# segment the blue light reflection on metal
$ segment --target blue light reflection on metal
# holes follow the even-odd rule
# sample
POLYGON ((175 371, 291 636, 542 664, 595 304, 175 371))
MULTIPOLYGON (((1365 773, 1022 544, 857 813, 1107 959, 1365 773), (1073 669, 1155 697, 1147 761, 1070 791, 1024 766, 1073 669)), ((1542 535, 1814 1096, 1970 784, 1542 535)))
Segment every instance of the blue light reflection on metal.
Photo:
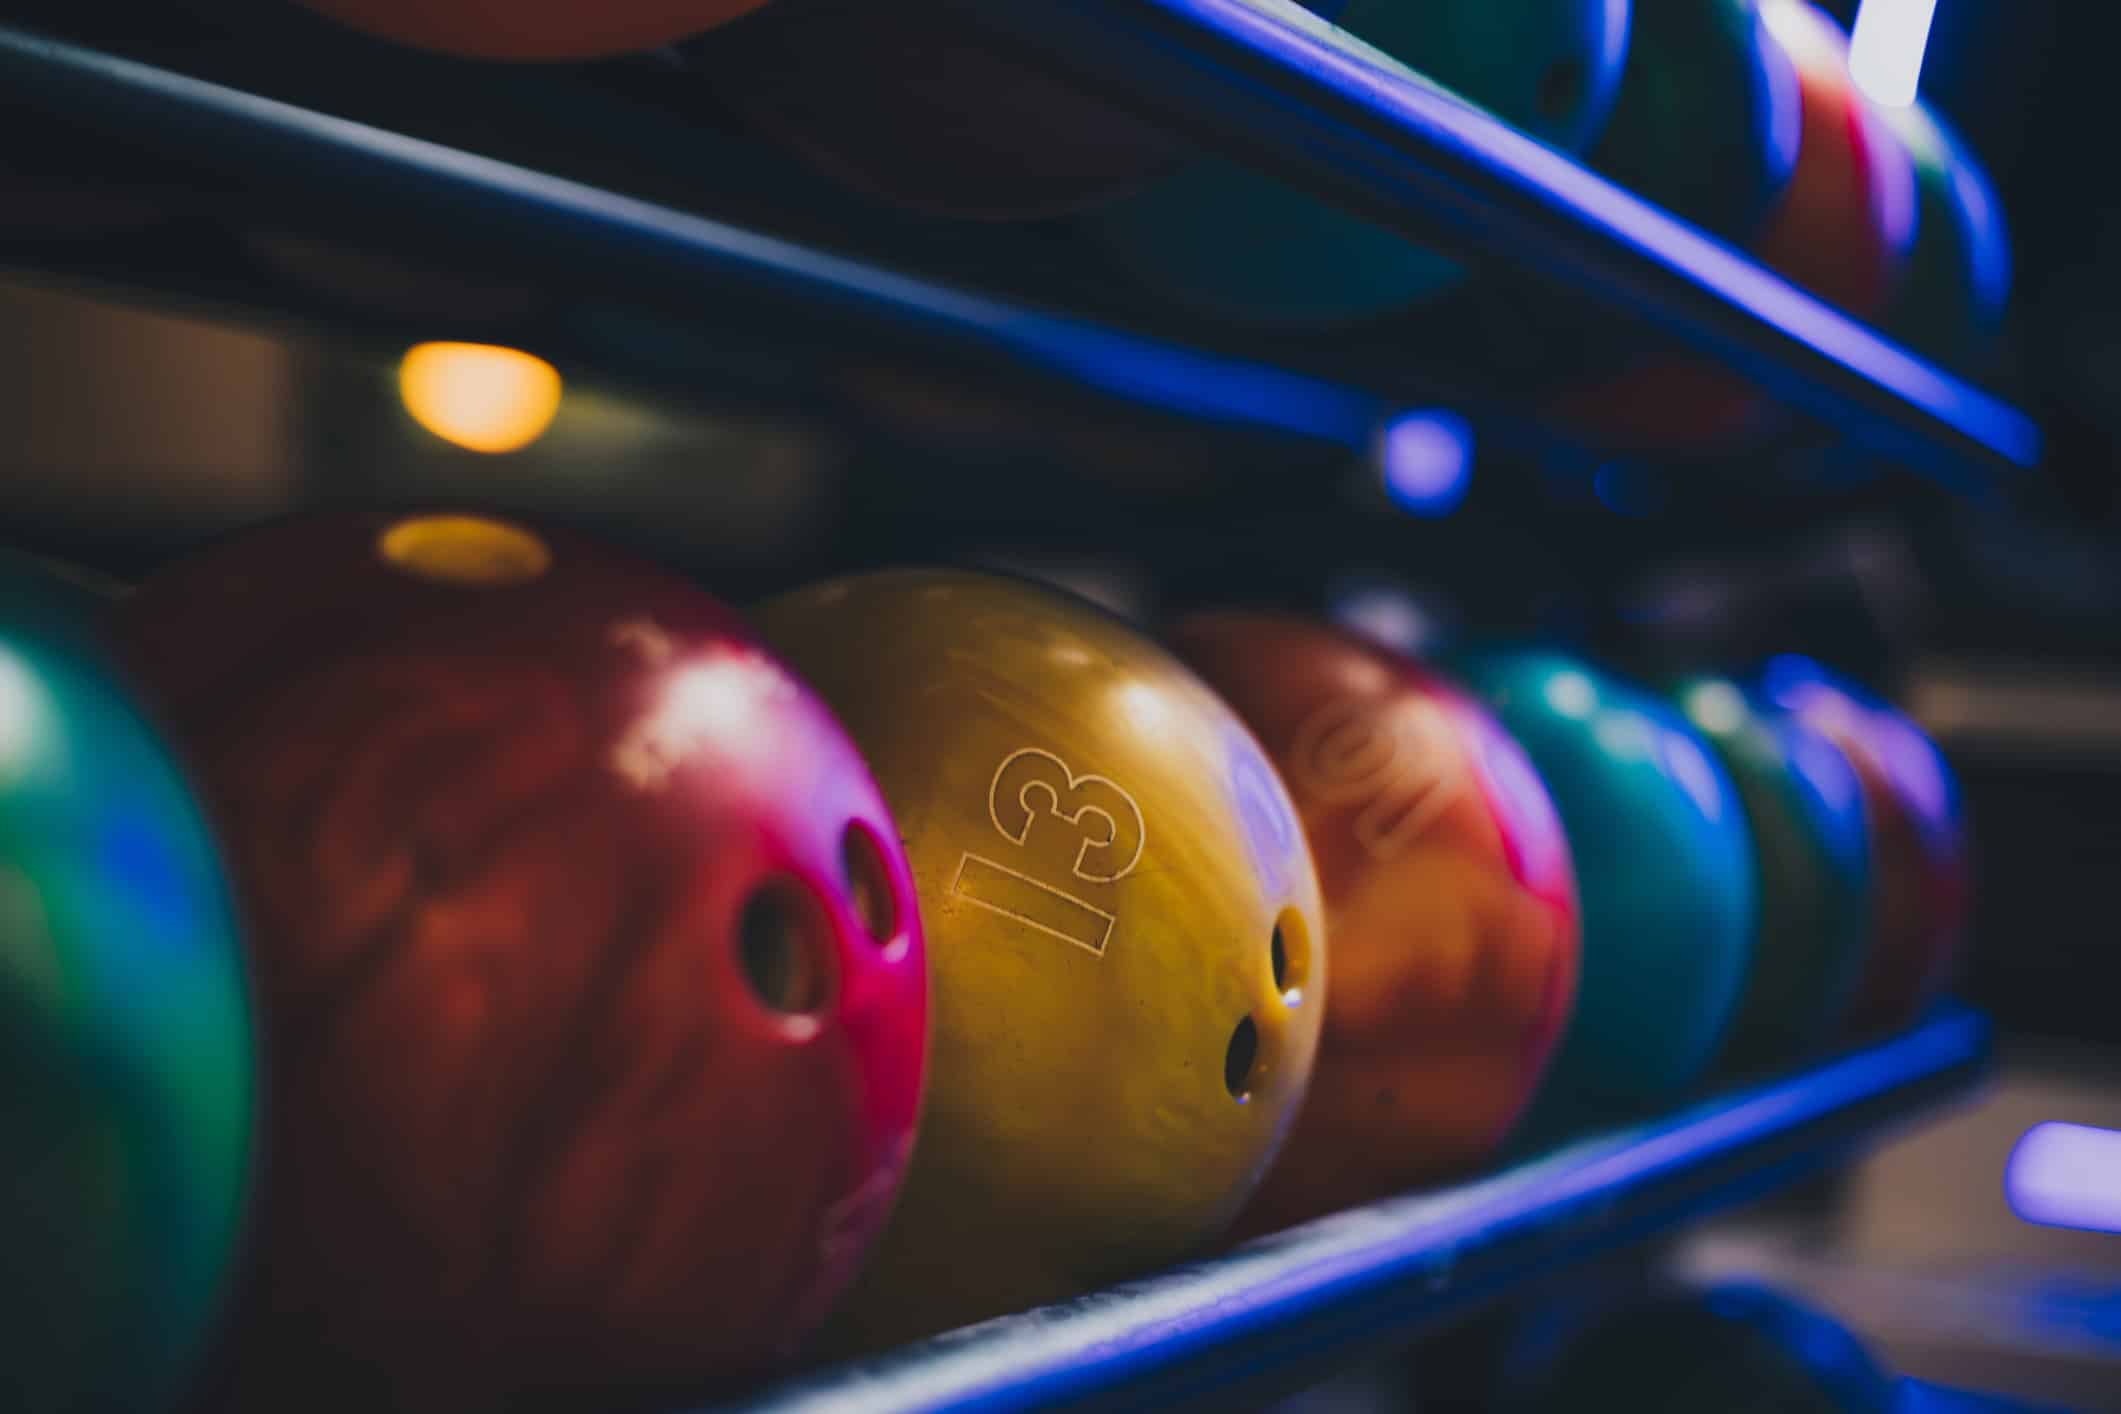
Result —
POLYGON ((1486 1179, 1344 1212, 1252 1243, 1230 1254, 1052 1307, 985 1323, 874 1360, 800 1378, 743 1406, 772 1411, 828 1411, 856 1403, 869 1410, 1012 1410, 1099 1403, 1130 1407, 1207 1401, 1221 1379, 1332 1370, 1364 1343, 1383 1346, 1485 1293, 1684 1216, 1739 1198, 1812 1155, 1839 1152, 1852 1138, 1914 1105, 1964 1087, 1984 1066, 1990 1042, 1988 1023, 1976 1013, 1952 1008, 1900 1036, 1803 1073, 1632 1129, 1586 1139, 1486 1179))
POLYGON ((2003 1183, 2006 1199, 2014 1214, 2030 1224, 2121 1234, 2121 1131, 2052 1120, 2032 1127, 2019 1139, 2006 1163, 2003 1183))

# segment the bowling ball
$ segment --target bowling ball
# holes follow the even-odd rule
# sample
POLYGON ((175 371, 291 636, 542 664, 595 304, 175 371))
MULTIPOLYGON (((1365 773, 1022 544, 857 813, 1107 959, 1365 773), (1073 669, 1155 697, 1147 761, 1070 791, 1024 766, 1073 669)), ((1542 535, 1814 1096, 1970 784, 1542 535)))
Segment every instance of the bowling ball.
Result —
POLYGON ((1295 810, 1259 743, 1208 687, 1162 649, 1104 611, 1056 591, 999 577, 910 569, 838 580, 769 600, 755 614, 764 637, 819 689, 863 748, 901 825, 930 942, 933 996, 931 1087, 903 1200, 836 1324, 835 1350, 863 1349, 1065 1297, 1197 1252, 1230 1224, 1278 1149, 1306 1091, 1326 999, 1326 938, 1316 878, 1295 810))
POLYGON ((1187 145, 1067 78, 1037 53, 1020 53, 971 27, 950 0, 774 0, 762 9, 689 45, 687 59, 721 102, 752 128, 839 183, 891 202, 938 214, 977 219, 1024 219, 1068 213, 1126 191, 1176 166, 1187 145))
POLYGON ((1873 859, 1876 911, 1871 948, 1852 1003, 1851 1025, 1863 1033, 1911 1022, 1954 977, 1972 902, 1964 809, 1955 777, 1937 747, 1906 716, 1814 661, 1790 655, 1769 662, 1760 681, 1765 698, 1832 740, 1850 758, 1860 782, 1873 859))
POLYGON ((1530 1373, 1516 1374, 1504 1407, 1532 1411, 1628 1410, 1648 1414, 1699 1414, 1703 1411, 1775 1411, 1779 1414, 1887 1414, 1899 1408, 1898 1383, 1851 1332, 1831 1318, 1766 1287, 1734 1282, 1703 1290, 1664 1293, 1592 1321, 1570 1335, 1530 1373))
POLYGON ((714 28, 758 7, 767 0, 297 0, 306 7, 371 35, 420 48, 479 59, 534 61, 582 60, 654 48, 714 28))
MULTIPOLYGON (((1636 45, 1607 142, 1593 157, 1608 173, 1727 240, 1745 245, 1780 274, 1859 317, 1878 317, 1901 279, 1914 244, 1917 216, 1913 166, 1879 115, 1855 90, 1846 69, 1846 37, 1833 19, 1800 0, 1642 0, 1636 15, 1636 45)), ((1750 383, 1713 364, 1654 348, 1616 356, 1608 329, 1580 337, 1594 370, 1562 388, 1548 411, 1615 452, 1733 455, 1759 447, 1778 429, 1779 415, 1750 383)))
POLYGON ((1742 245, 1752 238, 1791 176, 1799 151, 1803 108, 1796 68, 1772 37, 1752 0, 1634 0, 1627 58, 1611 118, 1589 159, 1594 168, 1652 202, 1721 238, 1742 245))
POLYGON ((1801 95, 1801 133, 1795 165, 1781 196, 1754 241, 1754 250, 1769 267, 1851 314, 1865 319, 1880 315, 1902 274, 1914 240, 1918 215, 1914 166, 1874 108, 1856 91, 1847 66, 1847 33, 1809 0, 1761 0, 1760 13, 1772 36, 1796 67, 1801 95))
POLYGON ((1436 675, 1343 631, 1290 616, 1218 611, 1185 618, 1170 633, 1171 644, 1240 714, 1268 748, 1299 810, 1323 891, 1334 972, 1316 1073, 1297 1125, 1240 1226, 1250 1231, 1280 1227, 1466 1169, 1490 1157, 1528 1101, 1558 1042, 1574 996, 1578 941, 1574 878, 1560 822, 1530 763, 1490 715, 1436 675))
POLYGON ((910 1147, 923 1061, 924 949, 897 831, 857 753, 823 706, 717 602, 668 573, 573 536, 469 516, 333 516, 287 522, 223 541, 149 578, 117 613, 117 638, 196 763, 250 917, 268 1050, 261 1239, 234 1316, 233 1404, 242 1408, 499 1408, 538 1398, 676 1397, 778 1360, 825 1312, 882 1222, 910 1147))
POLYGON ((1737 788, 1754 846, 1759 884, 1759 931, 1753 962, 1723 1056, 1728 1069, 1748 1071, 1792 1060, 1836 1037, 1866 959, 1873 912, 1870 854, 1859 780, 1846 755, 1828 738, 1795 718, 1757 703, 1738 683, 1719 677, 1697 677, 1677 683, 1672 695, 1690 722, 1712 746, 1737 788))
POLYGON ((1631 0, 1307 0, 1307 6, 1374 48, 1488 110, 1520 130, 1563 150, 1580 151, 1595 139, 1614 106, 1629 43, 1631 0))
POLYGON ((24 560, 0 556, 0 1190, 0 1240, 9 1276, 0 1285, 0 1357, 10 1410, 159 1409, 182 1391, 221 1303, 241 1223, 253 1131, 253 1045, 247 983, 228 889, 205 820, 174 760, 95 645, 105 604, 95 595, 24 560))
POLYGON ((1554 798, 1574 859, 1582 909, 1582 959, 1577 1005, 1527 1131, 1541 1139, 1571 1124, 1676 1098, 1707 1067, 1733 1014, 1753 955, 1757 915, 1755 866, 1742 805, 1728 776, 1682 717, 1662 701, 1559 651, 1497 647, 1460 651, 1450 664, 1523 747, 1554 798))
MULTIPOLYGON (((1214 316, 1263 324, 1333 324, 1380 316, 1428 298, 1462 280, 1462 266, 1231 159, 1205 155, 1172 176, 1084 216, 1084 227, 1116 260, 1161 294, 1214 316)), ((1564 150, 1576 150, 1595 136, 1612 103, 1626 47, 1628 0, 1486 0, 1482 3, 1357 0, 1345 5, 1314 4, 1310 7, 1394 60, 1415 68, 1514 125, 1564 150)), ((1306 16, 1284 12, 1285 23, 1302 25, 1306 16)))
POLYGON ((1920 105, 1882 109, 1878 112, 1913 159, 1920 199, 1917 233, 1905 277, 1883 317, 1885 328, 1918 349, 1962 366, 1982 364, 1999 332, 2011 279, 2010 254, 2000 201, 1977 163, 1942 122, 1920 105))

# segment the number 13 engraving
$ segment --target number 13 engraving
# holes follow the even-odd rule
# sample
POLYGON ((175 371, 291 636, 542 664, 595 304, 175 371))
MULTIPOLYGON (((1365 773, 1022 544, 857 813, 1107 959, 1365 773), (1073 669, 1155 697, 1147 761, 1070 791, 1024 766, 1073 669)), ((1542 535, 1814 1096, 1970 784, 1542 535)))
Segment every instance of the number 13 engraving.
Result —
POLYGON ((951 884, 951 892, 972 905, 994 912, 1102 957, 1116 923, 1116 915, 1083 899, 1075 890, 1084 884, 1101 887, 1117 883, 1137 867, 1147 841, 1141 810, 1129 793, 1105 776, 1076 774, 1059 756, 1037 748, 1023 748, 1006 757, 995 772, 988 794, 988 815, 998 834, 1014 848, 1003 861, 966 851, 951 884), (1066 888, 1053 882, 1065 875, 1066 888))

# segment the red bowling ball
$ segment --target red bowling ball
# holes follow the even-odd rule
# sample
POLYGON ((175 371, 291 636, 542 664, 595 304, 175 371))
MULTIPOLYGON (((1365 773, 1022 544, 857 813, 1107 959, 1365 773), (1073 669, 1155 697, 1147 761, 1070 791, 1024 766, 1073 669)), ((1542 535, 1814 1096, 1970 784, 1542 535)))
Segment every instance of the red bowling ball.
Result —
POLYGON ((1833 19, 1808 0, 1763 0, 1759 13, 1796 68, 1801 92, 1802 128, 1796 167, 1754 245, 1762 261, 1788 278, 1860 318, 1880 314, 1901 277, 1913 245, 1917 219, 1917 182, 1910 156, 1856 88, 1847 68, 1847 36, 1833 19))
POLYGON ((580 539, 469 516, 333 517, 289 523, 229 540, 150 579, 117 614, 122 649, 197 767, 253 929, 269 1099, 252 1267, 233 1316, 230 1373, 238 1408, 491 1408, 680 1398, 778 1362, 825 1313, 886 1217, 910 1149, 924 1063, 926 978, 912 886, 895 827, 864 764, 829 712, 718 603, 672 575, 580 539))

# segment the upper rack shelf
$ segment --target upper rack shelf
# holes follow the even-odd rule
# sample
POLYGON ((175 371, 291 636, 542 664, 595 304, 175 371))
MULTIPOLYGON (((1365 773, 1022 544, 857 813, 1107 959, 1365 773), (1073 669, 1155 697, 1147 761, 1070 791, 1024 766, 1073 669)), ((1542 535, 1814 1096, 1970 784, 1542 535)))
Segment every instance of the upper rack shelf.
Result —
MULTIPOLYGON (((336 92, 382 95, 356 118, 321 110, 303 91, 267 96, 300 65, 187 63, 187 50, 139 53, 0 23, 0 110, 13 112, 0 156, 57 142, 104 144, 130 171, 208 182, 252 221, 430 257, 486 278, 501 268, 546 295, 619 302, 738 342, 724 347, 878 356, 1105 401, 1194 425, 1361 447, 1425 390, 1382 349, 1326 368, 1274 350, 1215 348, 965 288, 862 250, 849 256, 716 217, 712 182, 679 200, 665 182, 651 199, 399 130, 389 119, 390 63, 440 64, 356 47, 350 65, 378 64, 366 83, 338 71, 336 92)), ((1015 0, 961 6, 963 23, 1046 60, 1192 140, 1229 151, 1415 240, 1449 239, 1645 322, 1740 373, 1778 401, 1964 495, 1988 495, 2039 459, 2037 428, 2003 401, 1924 361, 1738 254, 1324 26, 1292 24, 1265 0, 1015 0)), ((130 256, 48 249, 25 258, 135 282, 196 286, 196 272, 145 269, 130 256)), ((448 65, 448 83, 522 96, 547 79, 499 66, 448 65)), ((633 152, 688 143, 684 121, 660 110, 645 114, 667 143, 632 137, 633 152)), ((658 352, 656 375, 682 383, 692 371, 675 345, 658 352)))

